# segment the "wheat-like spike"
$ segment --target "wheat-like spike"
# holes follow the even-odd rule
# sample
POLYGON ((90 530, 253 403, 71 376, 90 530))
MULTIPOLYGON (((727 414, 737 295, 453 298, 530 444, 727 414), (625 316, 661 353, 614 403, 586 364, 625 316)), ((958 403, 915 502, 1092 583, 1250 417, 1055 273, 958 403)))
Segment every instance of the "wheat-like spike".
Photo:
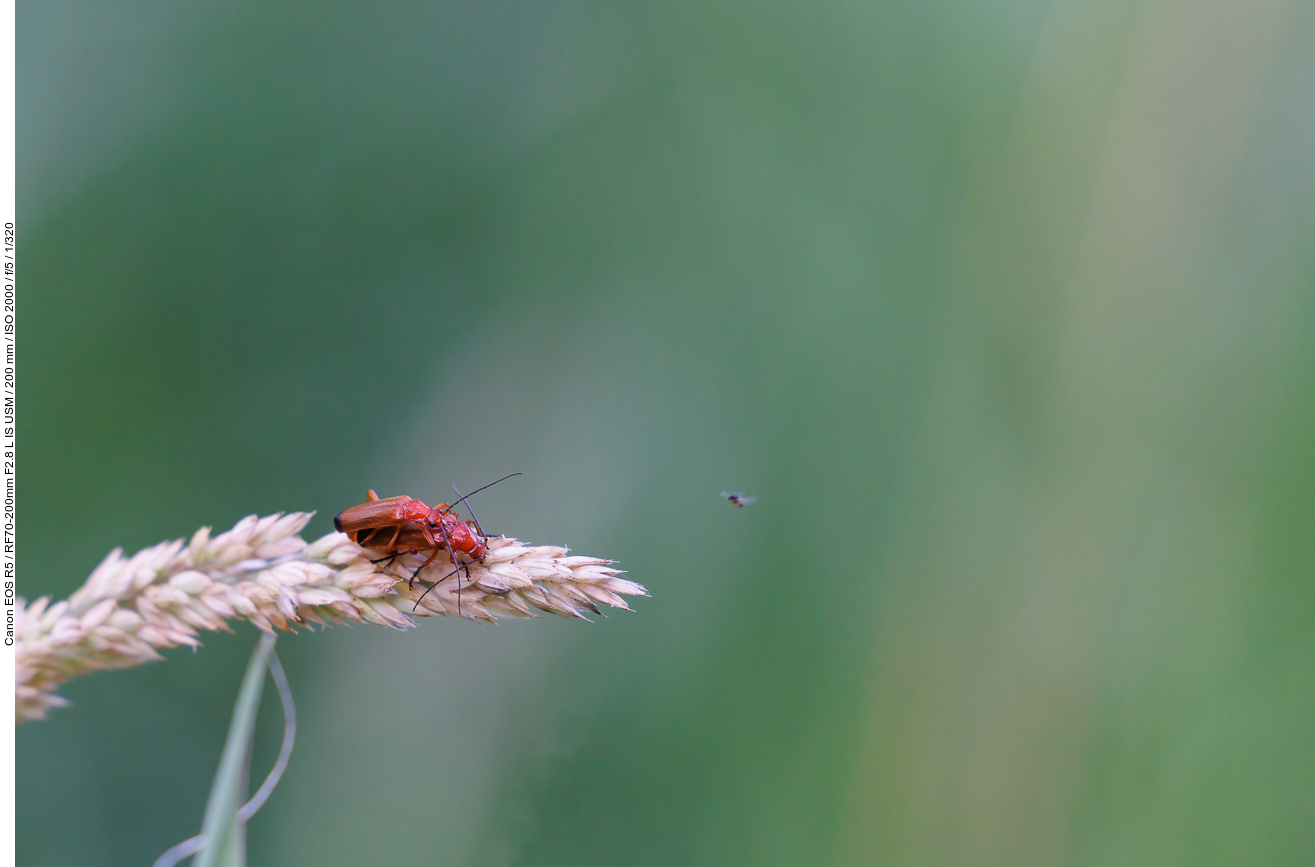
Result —
POLYGON ((293 513, 241 519, 232 529, 211 539, 209 527, 197 531, 190 540, 166 541, 125 558, 120 548, 112 551, 70 599, 52 604, 47 596, 28 603, 20 597, 15 604, 16 678, 16 721, 42 719, 50 708, 67 704, 54 690, 66 680, 96 670, 127 668, 162 658, 158 650, 182 645, 199 646, 198 631, 229 630, 228 620, 247 620, 266 632, 308 623, 327 624, 360 621, 402 629, 414 626, 413 616, 456 615, 489 622, 498 617, 536 617, 539 610, 573 618, 599 612, 598 603, 629 610, 621 595, 649 595, 643 586, 620 577, 611 560, 568 555, 567 548, 527 546, 507 537, 488 538, 485 561, 467 564, 458 575, 446 550, 421 572, 411 588, 406 580, 427 555, 402 555, 390 563, 373 564, 382 555, 364 550, 336 531, 308 544, 298 534, 314 513, 293 513))

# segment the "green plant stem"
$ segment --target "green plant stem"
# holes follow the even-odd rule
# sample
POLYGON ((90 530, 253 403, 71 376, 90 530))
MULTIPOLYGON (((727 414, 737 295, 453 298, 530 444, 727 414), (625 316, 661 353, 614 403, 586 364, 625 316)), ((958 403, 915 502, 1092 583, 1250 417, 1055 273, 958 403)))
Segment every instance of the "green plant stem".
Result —
POLYGON ((274 635, 266 633, 257 644, 244 676, 225 747, 206 808, 202 832, 206 844, 197 856, 196 867, 238 867, 245 864, 245 835, 237 816, 239 801, 245 798, 246 771, 269 653, 275 642, 274 635))

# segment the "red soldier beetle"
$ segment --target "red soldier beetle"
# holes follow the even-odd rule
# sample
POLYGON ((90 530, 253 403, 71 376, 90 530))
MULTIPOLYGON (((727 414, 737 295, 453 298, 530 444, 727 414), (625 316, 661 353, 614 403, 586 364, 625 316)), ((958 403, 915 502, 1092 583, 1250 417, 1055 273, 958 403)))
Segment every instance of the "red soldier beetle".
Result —
MULTIPOLYGON (((441 503, 433 507, 404 495, 381 500, 373 490, 367 491, 367 502, 348 509, 333 518, 335 529, 346 534, 358 545, 383 551, 388 561, 403 553, 412 553, 432 549, 429 558, 416 568, 408 581, 408 587, 412 586, 419 572, 437 557, 439 550, 448 550, 458 572, 469 565, 460 563, 457 553, 463 553, 472 558, 470 562, 482 561, 486 553, 485 534, 471 510, 473 520, 463 522, 453 509, 464 501, 469 509, 468 498, 502 481, 522 473, 514 473, 482 487, 468 495, 461 495, 452 505, 441 503)), ((449 576, 445 576, 428 589, 427 593, 449 576)))

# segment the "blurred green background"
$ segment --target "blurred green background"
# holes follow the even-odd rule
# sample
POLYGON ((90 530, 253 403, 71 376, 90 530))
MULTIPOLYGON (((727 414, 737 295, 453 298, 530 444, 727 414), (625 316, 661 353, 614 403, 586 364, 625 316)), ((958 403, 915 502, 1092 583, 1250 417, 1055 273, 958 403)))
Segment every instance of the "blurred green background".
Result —
MULTIPOLYGON (((521 470, 476 501, 486 528, 617 560, 654 594, 599 622, 424 623, 408 634, 357 626, 280 640, 302 728, 288 776, 250 828, 251 864, 440 865, 1287 865, 1315 860, 1315 6, 1281 0, 818 2, 211 2, 19 0, 21 594, 67 596, 114 545, 131 550, 259 512, 318 509, 309 538, 371 488, 432 501, 521 470), (759 495, 744 511, 717 497, 722 488, 759 495)), ((136 865, 196 832, 254 630, 246 626, 152 667, 87 677, 64 688, 74 706, 18 729, 18 833, 21 864, 136 865)), ((263 775, 277 749, 281 720, 267 693, 254 768, 263 775)))

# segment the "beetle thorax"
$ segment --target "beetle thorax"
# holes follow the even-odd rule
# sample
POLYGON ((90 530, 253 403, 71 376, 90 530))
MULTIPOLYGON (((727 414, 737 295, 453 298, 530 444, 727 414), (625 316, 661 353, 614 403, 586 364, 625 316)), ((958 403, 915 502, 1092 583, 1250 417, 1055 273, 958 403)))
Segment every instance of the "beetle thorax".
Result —
POLYGON ((413 500, 405 505, 405 516, 406 520, 422 521, 429 515, 430 511, 429 506, 418 500, 413 500))

